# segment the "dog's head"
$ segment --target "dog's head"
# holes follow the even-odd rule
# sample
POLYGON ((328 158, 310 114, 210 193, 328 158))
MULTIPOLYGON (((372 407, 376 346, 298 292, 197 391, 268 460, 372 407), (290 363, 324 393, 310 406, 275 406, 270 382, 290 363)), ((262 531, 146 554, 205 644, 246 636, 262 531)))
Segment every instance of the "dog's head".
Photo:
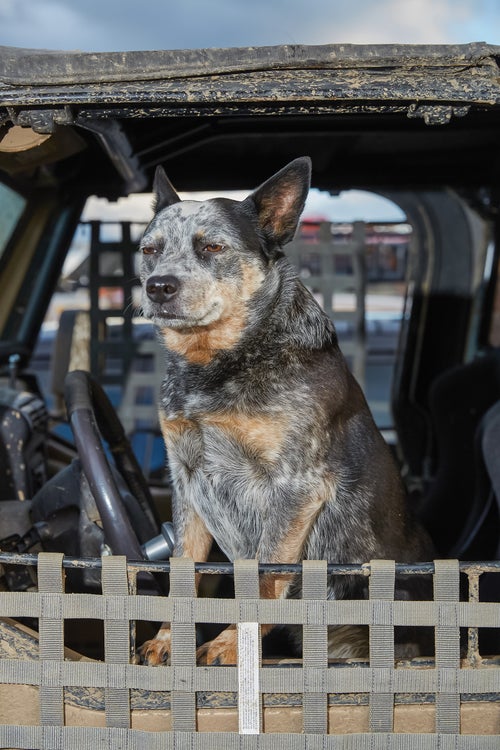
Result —
MULTIPOLYGON (((295 160, 273 176, 241 202, 220 198, 203 201, 181 201, 161 167, 157 168, 154 182, 155 216, 145 232, 140 245, 141 258, 140 275, 143 288, 142 311, 162 330, 167 347, 197 360, 193 352, 202 349, 205 340, 212 350, 231 348, 238 340, 247 322, 249 303, 262 285, 282 246, 293 238, 306 199, 310 181, 310 160, 305 157, 295 160)), ((200 362, 208 361, 206 353, 198 356, 200 362)))

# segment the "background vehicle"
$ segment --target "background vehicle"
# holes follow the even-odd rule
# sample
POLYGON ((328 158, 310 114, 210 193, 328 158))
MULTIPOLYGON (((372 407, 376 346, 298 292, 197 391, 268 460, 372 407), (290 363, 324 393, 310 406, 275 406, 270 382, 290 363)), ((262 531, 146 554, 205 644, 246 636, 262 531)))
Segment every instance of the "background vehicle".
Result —
MULTIPOLYGON (((135 271, 133 259, 141 222, 120 222, 121 237, 107 242, 99 221, 88 223, 88 266, 72 277, 63 266, 90 195, 113 200, 150 190, 154 168, 160 163, 180 191, 249 190, 293 158, 308 153, 313 161, 313 187, 333 193, 353 188, 374 191, 399 205, 409 229, 402 275, 395 279, 402 302, 389 350, 366 351, 362 343, 375 344, 374 318, 364 314, 369 275, 353 271, 352 258, 367 257, 355 249, 353 225, 340 240, 330 227, 332 255, 337 242, 349 243, 347 269, 354 298, 350 318, 332 310, 347 347, 356 338, 352 361, 360 354, 365 375, 378 356, 391 377, 391 407, 378 416, 397 457, 415 509, 428 526, 441 557, 490 561, 480 588, 470 584, 468 593, 497 609, 482 609, 486 625, 497 622, 469 652, 471 663, 498 651, 498 577, 494 572, 500 544, 497 423, 500 384, 498 266, 499 259, 500 49, 481 44, 451 47, 308 47, 92 54, 46 52, 0 48, 0 343, 2 427, 0 457, 4 481, 0 489, 0 537, 9 553, 40 548, 76 556, 97 556, 109 550, 136 559, 141 546, 169 516, 169 489, 154 413, 162 363, 147 326, 134 320, 135 271), (93 499, 104 482, 74 468, 75 446, 65 420, 63 384, 67 369, 88 369, 108 391, 149 479, 137 506, 137 485, 125 489, 120 479, 108 521, 98 514, 93 499), (113 535, 114 512, 125 504, 131 530, 113 535), (73 311, 57 310, 57 301, 69 290, 76 302, 73 311), (49 366, 41 367, 48 339, 53 337, 49 366), (42 325, 51 304, 52 332, 42 325)), ((80 592, 97 591, 101 579, 92 567, 68 573, 68 588, 80 592)), ((35 585, 31 572, 4 563, 4 588, 24 591, 35 585)), ((320 289, 316 247, 304 224, 304 235, 314 250, 297 258, 313 289, 320 289)), ((498 716, 499 664, 491 662, 490 687, 473 694, 495 696, 491 715, 498 716)), ((101 405, 100 427, 106 433, 109 410, 101 405)), ((469 644, 477 635, 477 616, 469 626, 469 644)), ((65 643, 83 649, 79 632, 65 643)), ((90 413, 101 399, 90 390, 90 413)), ((139 587, 151 588, 151 577, 142 577, 139 587)), ((135 473, 126 459, 121 474, 135 473)), ((458 669, 456 660, 441 667, 458 669)), ((368 396, 374 380, 366 378, 368 396)))

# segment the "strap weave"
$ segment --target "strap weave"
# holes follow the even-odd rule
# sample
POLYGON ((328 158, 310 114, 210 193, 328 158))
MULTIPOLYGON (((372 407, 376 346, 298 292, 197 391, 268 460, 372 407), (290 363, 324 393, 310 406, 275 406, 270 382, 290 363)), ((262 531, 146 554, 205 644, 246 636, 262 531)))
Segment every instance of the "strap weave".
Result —
POLYGON ((64 691, 60 680, 61 667, 64 660, 64 623, 62 613, 62 597, 64 590, 64 584, 62 567, 63 555, 56 553, 40 553, 38 557, 38 585, 41 596, 41 609, 39 623, 39 650, 41 671, 40 676, 40 722, 42 726, 64 726, 64 691))
POLYGON ((374 603, 374 622, 370 626, 370 664, 373 670, 374 679, 370 695, 370 729, 374 732, 391 732, 393 728, 394 688, 393 680, 394 664, 394 638, 393 613, 395 582, 395 561, 379 560, 372 560, 371 565, 371 571, 369 587, 370 600, 374 603))
POLYGON ((102 590, 105 597, 109 597, 104 628, 105 659, 107 664, 115 666, 114 670, 108 673, 108 683, 106 687, 105 696, 106 725, 110 727, 118 727, 126 729, 130 727, 130 710, 129 691, 127 687, 119 687, 125 684, 125 671, 130 659, 130 625, 125 613, 123 603, 129 595, 126 558, 122 556, 103 556, 102 561, 102 590))
POLYGON ((287 733, 239 736, 234 733, 213 732, 209 733, 163 732, 154 732, 113 728, 81 727, 64 727, 60 728, 10 725, 0 727, 0 746, 7 748, 41 748, 51 750, 57 747, 66 750, 178 750, 471 750, 498 750, 498 736, 419 734, 359 734, 319 736, 287 733))
POLYGON ((186 732, 196 732, 196 695, 192 688, 192 681, 190 677, 196 665, 196 643, 195 622, 193 618, 192 603, 195 599, 195 568, 192 560, 183 557, 171 559, 170 578, 170 596, 173 601, 171 624, 171 667, 165 667, 166 670, 172 670, 174 679, 179 669, 183 669, 189 680, 173 680, 171 695, 172 727, 175 731, 186 732))
MULTIPOLYGON (((38 726, 23 726, 23 707, 19 706, 18 724, 2 724, 2 708, 0 704, 0 747, 51 750, 137 749, 244 750, 416 750, 498 750, 500 736, 460 735, 461 693, 475 696, 500 694, 500 668, 494 661, 477 668, 460 666, 460 627, 500 628, 500 606, 498 602, 459 602, 459 567, 456 561, 437 561, 434 579, 434 602, 394 601, 394 563, 377 560, 371 564, 370 600, 362 601, 326 601, 326 564, 306 562, 303 567, 303 600, 260 600, 257 564, 251 560, 235 564, 235 600, 194 598, 194 565, 190 560, 172 560, 171 597, 137 596, 129 592, 125 558, 104 558, 102 578, 104 594, 64 594, 61 555, 44 553, 38 559, 39 592, 0 592, 0 617, 39 618, 39 644, 29 635, 31 655, 2 651, 0 678, 5 693, 5 685, 34 685, 40 693, 40 720, 38 726), (295 693, 303 699, 303 734, 249 734, 196 732, 196 692, 237 692, 245 682, 245 668, 195 666, 195 626, 197 622, 241 623, 257 630, 260 623, 295 623, 304 627, 304 666, 262 666, 259 650, 251 656, 251 664, 256 665, 257 679, 248 695, 257 694, 259 723, 262 719, 260 700, 265 693, 295 693), (171 667, 151 668, 130 663, 130 621, 135 620, 172 621, 173 654, 171 667), (326 667, 326 631, 330 624, 364 624, 370 627, 370 666, 326 667), (393 669, 393 627, 406 625, 435 627, 436 663, 422 670, 403 665, 393 669), (64 661, 64 619, 100 620, 105 624, 105 662, 64 661), (436 732, 431 734, 392 734, 394 695, 400 712, 408 694, 436 695, 436 732), (351 703, 350 693, 358 694, 359 703, 370 703, 370 733, 350 735, 327 734, 328 693, 334 716, 334 704, 351 703), (130 728, 130 705, 137 709, 151 691, 160 691, 156 705, 168 711, 170 691, 173 731, 149 732, 130 728), (64 697, 72 707, 76 689, 87 688, 94 697, 96 712, 103 710, 102 727, 64 726, 64 697)), ((466 697, 462 703, 466 719, 473 708, 466 697)))
MULTIPOLYGON (((328 695, 325 689, 325 671, 328 667, 328 639, 327 628, 312 620, 303 626, 303 663, 305 670, 304 687, 306 691, 303 697, 303 724, 305 733, 314 734, 326 734, 328 730, 328 695), (310 674, 314 674, 314 692, 309 692, 308 688, 311 682, 307 679, 310 674)), ((326 561, 314 561, 304 560, 303 565, 303 571, 302 594, 303 600, 316 600, 325 601, 327 596, 327 566, 326 561)))
MULTIPOLYGON (((263 600, 257 603, 252 600, 245 602, 245 613, 252 615, 249 620, 258 618, 261 623, 302 625, 314 621, 318 624, 373 624, 379 617, 379 603, 365 600, 329 600, 325 602, 296 600, 263 600)), ((118 596, 126 618, 130 620, 171 621, 174 607, 179 607, 179 601, 169 597, 139 595, 128 597, 126 601, 118 596)), ((499 628, 499 608, 498 602, 450 602, 445 605, 460 627, 499 628)), ((240 603, 232 599, 210 599, 197 598, 187 600, 189 618, 194 622, 228 623, 238 621, 240 603)), ((393 626, 434 627, 437 623, 442 603, 431 601, 397 601, 393 603, 393 626)), ((57 604, 64 619, 72 618, 83 619, 87 618, 105 620, 110 605, 107 598, 90 594, 66 595, 57 598, 57 604)), ((0 612, 2 617, 17 617, 40 618, 47 607, 47 598, 36 592, 0 592, 0 612)))
POLYGON ((436 695, 436 732, 446 734, 460 733, 460 694, 458 690, 458 673, 460 666, 460 632, 456 609, 453 605, 459 601, 460 589, 458 560, 436 560, 435 564, 434 587, 434 599, 438 604, 438 617, 435 632, 436 645, 435 649, 436 669, 438 673, 438 691, 436 695))
POLYGON ((246 559, 234 561, 234 577, 235 597, 239 603, 239 616, 237 625, 238 633, 238 706, 239 732, 246 737, 258 735, 262 728, 262 701, 260 689, 261 644, 259 618, 259 580, 257 559, 246 559), (250 610, 246 605, 250 600, 252 604, 250 610))

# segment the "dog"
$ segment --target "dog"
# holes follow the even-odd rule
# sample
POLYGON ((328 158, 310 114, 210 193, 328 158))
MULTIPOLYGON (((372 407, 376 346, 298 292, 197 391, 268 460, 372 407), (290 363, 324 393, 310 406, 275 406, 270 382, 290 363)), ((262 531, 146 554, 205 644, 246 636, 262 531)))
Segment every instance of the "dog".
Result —
MULTIPOLYGON (((429 539, 410 514, 399 473, 391 454, 375 424, 361 390, 340 351, 335 328, 286 259, 282 248, 294 237, 310 186, 311 161, 306 156, 292 161, 240 202, 220 197, 200 202, 181 200, 160 166, 154 179, 155 215, 142 237, 140 270, 143 314, 154 322, 166 352, 166 376, 161 391, 160 422, 173 483, 173 519, 176 539, 175 554, 206 562, 214 539, 229 560, 252 557, 267 563, 295 563, 305 559, 324 559, 333 563, 358 563, 381 557, 403 562, 433 559, 429 539)), ((231 626, 197 650, 199 664, 236 664, 236 628, 231 626)), ((330 656, 361 657, 367 654, 367 627, 331 628, 330 656)), ((142 646, 142 661, 153 666, 168 661, 170 648, 169 624, 164 624, 155 638, 142 646)), ((261 597, 300 596, 297 580, 268 575, 261 580, 261 597)), ((338 598, 363 598, 366 593, 357 576, 331 579, 328 596, 338 598)), ((262 625, 262 636, 273 627, 262 625)))

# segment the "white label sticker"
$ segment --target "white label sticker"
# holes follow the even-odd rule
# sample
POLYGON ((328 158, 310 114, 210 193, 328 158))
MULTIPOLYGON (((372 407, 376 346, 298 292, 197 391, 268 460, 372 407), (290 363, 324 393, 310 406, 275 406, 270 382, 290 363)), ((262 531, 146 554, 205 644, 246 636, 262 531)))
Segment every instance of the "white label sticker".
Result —
POLYGON ((239 623, 237 627, 238 633, 238 700, 239 734, 259 734, 261 719, 261 705, 259 689, 259 672, 260 636, 258 623, 239 623))

